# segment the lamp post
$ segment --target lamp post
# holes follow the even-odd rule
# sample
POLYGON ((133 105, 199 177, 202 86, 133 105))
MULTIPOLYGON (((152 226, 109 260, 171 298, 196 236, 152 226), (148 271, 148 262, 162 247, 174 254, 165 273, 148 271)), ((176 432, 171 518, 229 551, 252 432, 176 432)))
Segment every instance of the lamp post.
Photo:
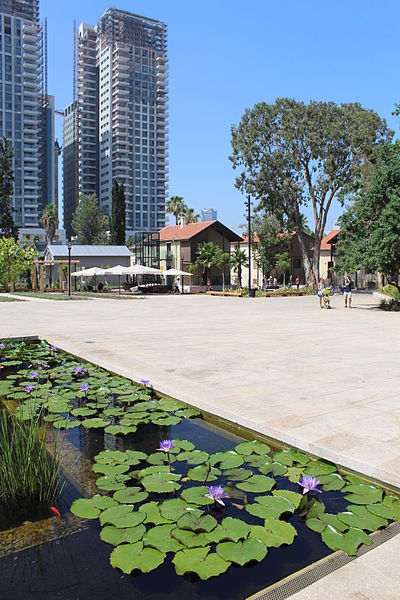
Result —
POLYGON ((71 297, 71 249, 72 245, 70 240, 68 243, 68 296, 71 297))
POLYGON ((247 210, 248 230, 248 289, 249 297, 253 297, 252 285, 251 276, 251 199, 250 194, 247 197, 247 206, 248 212, 247 210))
MULTIPOLYGON (((184 279, 182 274, 181 276, 181 280, 182 284, 181 289, 181 294, 184 294, 184 279)), ((184 259, 185 258, 181 257, 181 268, 182 272, 184 271, 183 267, 184 263, 184 259)))

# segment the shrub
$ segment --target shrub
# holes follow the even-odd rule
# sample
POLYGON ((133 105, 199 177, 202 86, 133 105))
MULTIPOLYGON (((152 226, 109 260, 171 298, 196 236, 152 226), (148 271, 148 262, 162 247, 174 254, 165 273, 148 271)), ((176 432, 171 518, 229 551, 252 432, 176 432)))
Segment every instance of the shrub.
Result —
POLYGON ((0 410, 0 504, 9 518, 20 521, 39 517, 46 514, 49 508, 60 495, 65 484, 65 477, 62 472, 61 463, 61 454, 62 448, 58 434, 53 435, 49 445, 49 453, 46 447, 46 431, 45 426, 41 424, 41 416, 33 414, 27 421, 21 421, 6 410, 0 410))
POLYGON ((394 299, 390 300, 382 300, 380 304, 380 309, 386 311, 390 311, 399 312, 400 310, 400 300, 394 299))

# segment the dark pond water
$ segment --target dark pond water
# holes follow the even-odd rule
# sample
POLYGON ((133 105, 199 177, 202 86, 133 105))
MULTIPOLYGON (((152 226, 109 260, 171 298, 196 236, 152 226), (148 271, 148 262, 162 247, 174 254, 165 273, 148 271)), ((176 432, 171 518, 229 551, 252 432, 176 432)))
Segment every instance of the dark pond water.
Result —
MULTIPOLYGON (((112 547, 99 539, 100 527, 97 520, 88 522, 88 530, 0 559, 0 598, 6 600, 34 599, 47 600, 103 600, 116 599, 154 600, 168 598, 216 600, 244 598, 329 554, 330 550, 323 543, 320 536, 306 528, 304 520, 296 514, 288 520, 299 531, 293 545, 270 549, 263 562, 245 567, 231 566, 226 573, 205 581, 200 580, 195 576, 177 576, 171 562, 173 554, 168 555, 163 565, 149 574, 125 575, 110 566, 109 560, 112 547)), ((105 434, 101 431, 78 429, 67 432, 67 440, 79 448, 82 456, 91 460, 103 449, 139 449, 147 453, 153 452, 163 438, 184 439, 192 441, 196 446, 210 453, 231 449, 242 439, 196 419, 191 421, 185 420, 173 427, 160 427, 149 425, 138 429, 137 433, 125 439, 105 434)), ((325 492, 323 498, 327 511, 335 513, 344 509, 347 503, 340 492, 325 492)), ((225 516, 238 517, 252 523, 260 524, 260 520, 244 511, 240 511, 227 502, 227 507, 213 515, 220 519, 225 516)), ((74 496, 79 497, 78 491, 68 486, 60 507, 68 507, 74 496)), ((277 487, 298 491, 298 486, 283 477, 277 477, 277 487)), ((158 498, 151 494, 149 500, 158 498)))

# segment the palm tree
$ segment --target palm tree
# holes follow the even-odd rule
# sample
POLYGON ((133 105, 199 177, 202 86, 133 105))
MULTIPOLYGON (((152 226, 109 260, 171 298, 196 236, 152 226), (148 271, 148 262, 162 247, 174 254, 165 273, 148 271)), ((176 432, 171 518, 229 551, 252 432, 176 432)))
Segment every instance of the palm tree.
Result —
POLYGON ((178 224, 179 217, 182 213, 187 208, 183 197, 177 196, 172 196, 166 205, 167 210, 169 213, 174 215, 176 220, 176 224, 178 224))
POLYGON ((231 266, 231 256, 228 252, 224 252, 221 247, 215 247, 214 258, 213 264, 221 271, 223 283, 223 293, 225 289, 225 270, 231 266))
POLYGON ((216 247, 212 242, 204 242, 203 244, 199 245, 197 250, 196 257, 197 255, 196 265, 202 268, 203 272, 203 284, 207 286, 209 270, 214 264, 215 255, 216 247))
POLYGON ((186 224, 192 223, 196 223, 199 221, 200 215, 196 214, 193 208, 190 208, 186 206, 182 212, 181 211, 181 215, 185 220, 186 224))
POLYGON ((48 244, 51 244, 54 240, 57 228, 59 223, 57 207, 52 204, 48 204, 44 209, 41 218, 41 223, 45 229, 46 239, 48 244))
POLYGON ((248 262, 247 257, 245 252, 238 247, 234 251, 231 256, 231 265, 234 270, 237 274, 238 287, 242 287, 242 266, 248 266, 248 262))

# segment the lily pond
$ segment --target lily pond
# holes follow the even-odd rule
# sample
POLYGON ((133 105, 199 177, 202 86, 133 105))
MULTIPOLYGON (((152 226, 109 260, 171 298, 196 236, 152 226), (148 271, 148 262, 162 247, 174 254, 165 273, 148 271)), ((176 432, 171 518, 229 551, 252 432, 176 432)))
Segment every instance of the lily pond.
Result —
MULTIPOLYGON (((0 574, 3 598, 35 598, 54 600, 133 598, 143 600, 167 598, 243 599, 338 550, 354 556, 361 544, 372 545, 372 533, 400 519, 400 501, 395 495, 356 476, 342 472, 333 464, 300 451, 241 437, 204 420, 199 411, 155 392, 148 380, 136 383, 65 353, 43 341, 39 343, 2 340, 0 350, 0 412, 26 428, 33 418, 44 426, 48 456, 59 452, 61 464, 60 477, 66 481, 44 499, 39 511, 32 507, 30 514, 5 505, 0 494, 0 574)), ((5 462, 0 457, 1 478, 5 478, 5 462)))

